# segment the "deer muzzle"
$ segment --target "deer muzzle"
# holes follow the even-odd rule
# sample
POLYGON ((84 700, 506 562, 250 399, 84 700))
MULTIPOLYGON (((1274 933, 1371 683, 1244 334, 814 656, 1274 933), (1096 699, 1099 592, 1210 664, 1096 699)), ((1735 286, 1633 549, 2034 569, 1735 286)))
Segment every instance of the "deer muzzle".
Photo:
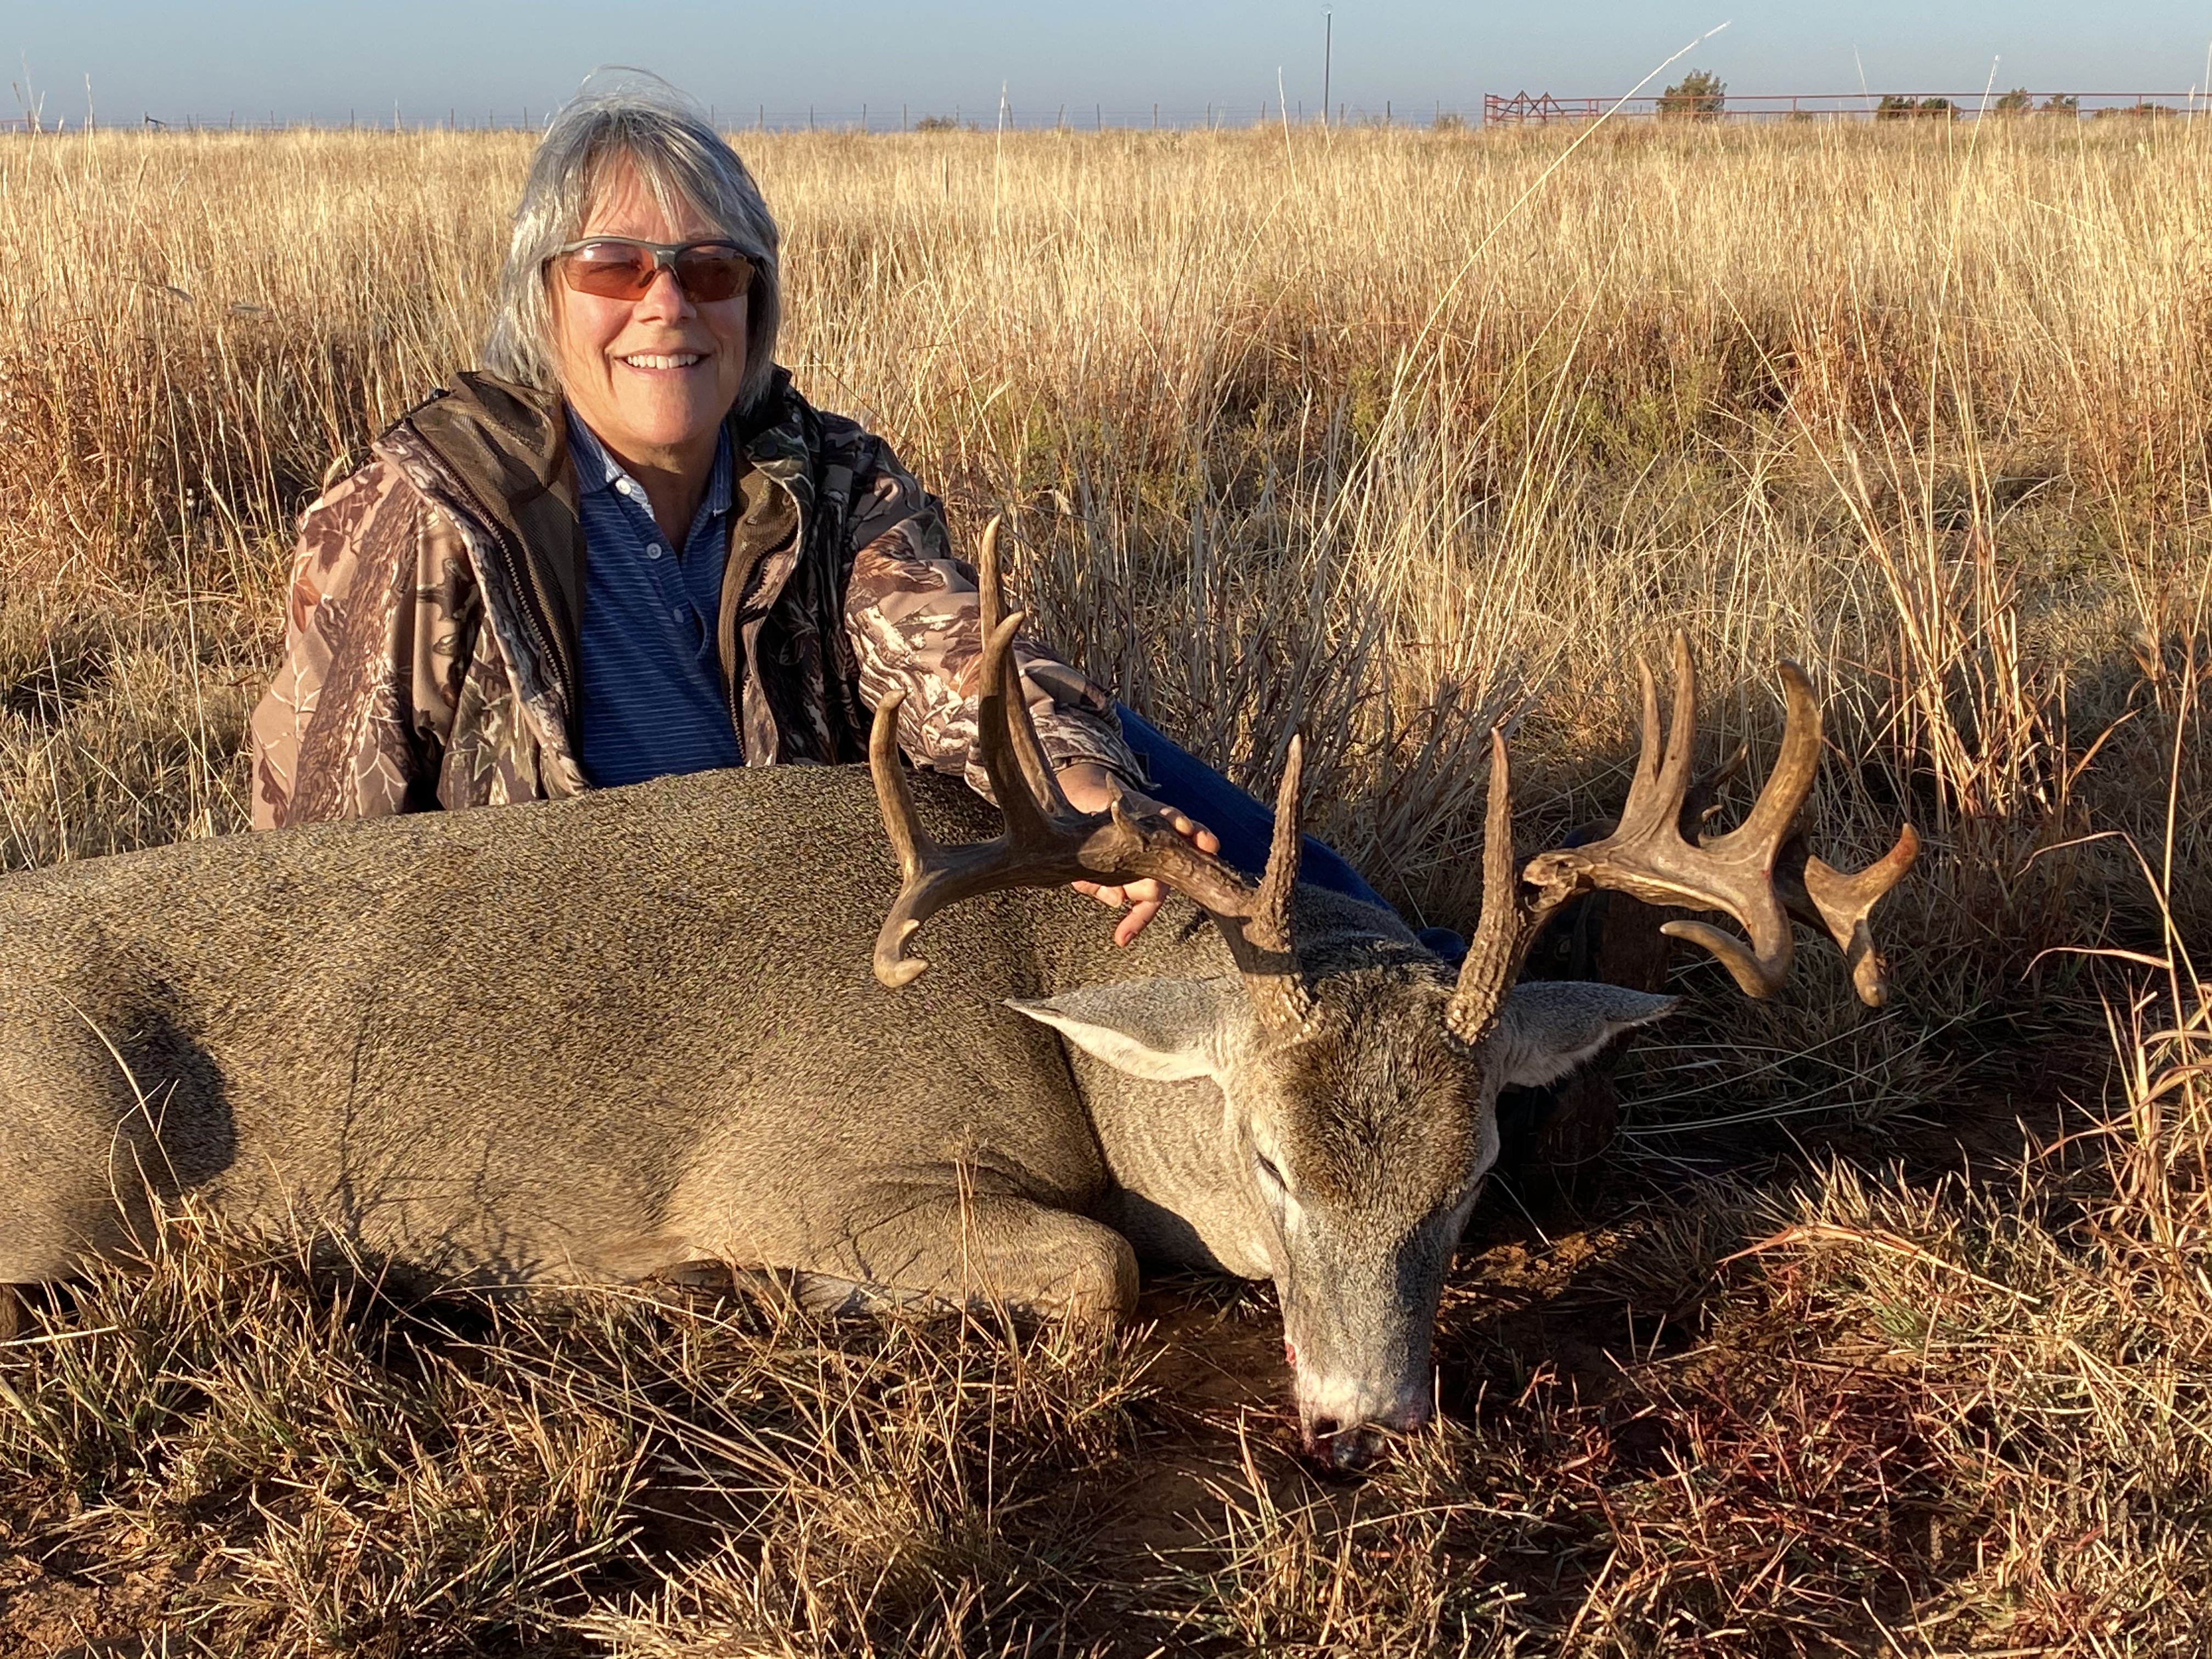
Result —
POLYGON ((1333 1274, 1302 1278, 1284 1297, 1287 1350, 1292 1353, 1303 1447, 1310 1459, 1341 1471, 1365 1468, 1381 1457, 1392 1437, 1419 1430, 1430 1420, 1434 1405, 1431 1351, 1442 1267, 1419 1241, 1409 1241, 1395 1259, 1376 1261, 1368 1273, 1339 1261, 1333 1274), (1327 1285, 1326 1297, 1306 1296, 1305 1284, 1327 1285))
POLYGON ((1308 1458, 1327 1468, 1348 1472, 1367 1468, 1384 1457, 1392 1437, 1424 1428, 1432 1413, 1432 1390, 1425 1369, 1419 1378, 1375 1388, 1360 1379, 1311 1376, 1301 1371, 1297 1389, 1303 1449, 1308 1458))

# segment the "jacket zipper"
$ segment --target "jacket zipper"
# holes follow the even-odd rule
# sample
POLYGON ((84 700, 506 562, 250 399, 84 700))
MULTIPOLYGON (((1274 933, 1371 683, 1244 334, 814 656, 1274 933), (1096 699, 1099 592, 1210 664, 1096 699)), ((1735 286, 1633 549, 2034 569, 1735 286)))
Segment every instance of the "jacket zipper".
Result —
POLYGON ((510 544, 503 527, 466 481, 445 465, 434 448, 426 443, 422 447, 454 491, 474 509, 478 524, 488 530, 492 541, 507 563, 509 578, 524 596, 524 620, 538 649, 553 662, 570 719, 574 717, 577 701, 576 678, 563 641, 551 623, 550 611, 539 574, 529 558, 510 544), (519 563, 525 579, 515 580, 515 568, 519 563))

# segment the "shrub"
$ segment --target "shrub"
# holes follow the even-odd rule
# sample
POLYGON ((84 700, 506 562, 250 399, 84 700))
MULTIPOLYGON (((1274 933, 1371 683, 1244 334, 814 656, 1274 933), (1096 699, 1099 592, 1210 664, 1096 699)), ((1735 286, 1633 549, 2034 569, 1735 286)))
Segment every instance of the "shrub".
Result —
POLYGON ((958 124, 956 117, 933 114, 924 116, 915 123, 915 130, 919 132, 949 132, 957 131, 958 124))
POLYGON ((2024 88, 2016 88, 2002 95, 1990 106, 1990 112, 1997 116, 2011 117, 2032 112, 2034 106, 2033 95, 2024 88))
POLYGON ((1657 100, 1656 113, 1661 118, 1717 119, 1724 110, 1726 84, 1710 70, 1692 70, 1682 80, 1666 88, 1657 100))
POLYGON ((1879 102, 1874 116, 1877 121, 1919 118, 1952 120, 1957 118, 1958 109, 1949 100, 1939 96, 1920 99, 1898 94, 1885 94, 1879 102))

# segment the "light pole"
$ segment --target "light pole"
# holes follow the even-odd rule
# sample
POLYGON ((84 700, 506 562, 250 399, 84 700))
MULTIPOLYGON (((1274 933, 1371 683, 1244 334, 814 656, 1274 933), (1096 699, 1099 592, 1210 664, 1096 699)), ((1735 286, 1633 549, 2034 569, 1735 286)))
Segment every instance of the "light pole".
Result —
POLYGON ((1324 92, 1322 108, 1324 128, 1330 125, 1330 75, 1333 55, 1333 11, 1325 10, 1324 92))

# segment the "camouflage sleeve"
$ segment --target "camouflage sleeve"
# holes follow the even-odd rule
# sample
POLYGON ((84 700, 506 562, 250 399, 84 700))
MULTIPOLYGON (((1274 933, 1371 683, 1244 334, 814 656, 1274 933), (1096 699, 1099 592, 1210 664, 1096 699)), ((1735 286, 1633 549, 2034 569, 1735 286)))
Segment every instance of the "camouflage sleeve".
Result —
MULTIPOLYGON (((939 501, 924 490, 884 447, 876 469, 854 481, 851 530, 855 551, 844 599, 844 623, 859 659, 862 696, 872 708, 896 690, 907 693, 900 714, 900 744, 915 764, 961 775, 987 799, 992 793, 975 744, 981 650, 980 609, 974 568, 952 555, 939 501)), ((1146 787, 1145 769, 1122 738, 1113 696, 1087 677, 1024 639, 1015 647, 1027 705, 1047 756, 1056 769, 1089 761, 1103 765, 1132 787, 1146 787)))
POLYGON ((452 726, 479 600, 458 534, 389 463, 379 458, 312 504, 303 518, 288 596, 285 653, 273 683, 252 716, 253 822, 256 829, 434 807, 441 750, 452 726))

